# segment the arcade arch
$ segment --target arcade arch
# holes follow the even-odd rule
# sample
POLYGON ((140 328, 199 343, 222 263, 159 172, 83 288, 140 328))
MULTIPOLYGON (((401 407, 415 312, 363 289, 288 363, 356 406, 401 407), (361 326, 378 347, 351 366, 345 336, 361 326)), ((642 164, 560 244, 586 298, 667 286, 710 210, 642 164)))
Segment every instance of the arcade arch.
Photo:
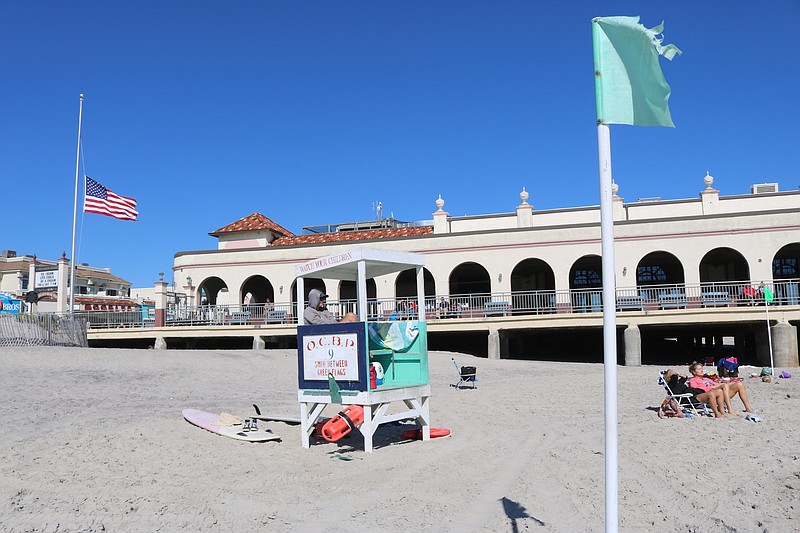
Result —
POLYGON ((227 285, 221 278, 213 276, 202 281, 198 287, 199 305, 217 305, 220 291, 227 291, 228 289, 227 285))
POLYGON ((781 248, 776 254, 772 262, 772 272, 774 281, 781 281, 781 283, 775 285, 776 295, 781 301, 791 305, 798 305, 800 302, 800 283, 797 281, 800 276, 800 243, 792 243, 781 248), (796 280, 794 281, 782 281, 784 280, 796 280))
MULTIPOLYGON (((662 251, 655 251, 646 255, 639 261, 636 271, 636 283, 641 295, 645 295, 656 290, 648 291, 646 287, 669 285, 683 285, 685 282, 685 275, 682 263, 676 256, 668 252, 662 251)), ((652 295, 649 297, 654 297, 657 295, 652 295)))
POLYGON ((772 261, 772 270, 773 280, 792 279, 800 278, 800 243, 791 243, 781 248, 775 255, 772 261))
MULTIPOLYGON (((358 313, 357 306, 357 286, 356 281, 348 280, 342 280, 339 285, 339 316, 342 316, 348 312, 358 313)), ((368 316, 374 317, 378 314, 376 281, 372 278, 366 279, 367 298, 368 316)))
MULTIPOLYGON (((395 281, 395 296, 399 298, 417 297, 416 269, 407 269, 399 273, 395 281)), ((436 293, 434 276, 427 269, 423 267, 424 287, 424 292, 426 297, 435 297, 436 293)))
POLYGON ((489 273, 482 265, 472 262, 465 262, 454 268, 449 277, 449 293, 451 296, 460 295, 466 295, 489 294, 491 291, 491 286, 489 273))
POLYGON ((602 291, 597 289, 602 289, 602 257, 595 255, 585 255, 574 262, 570 270, 569 278, 572 308, 574 312, 602 312, 602 291))
POLYGON ((708 251, 699 264, 700 283, 715 282, 749 281, 750 277, 747 261, 741 253, 731 248, 723 247, 708 251))
POLYGON ((555 275, 549 264, 539 258, 528 258, 517 264, 512 271, 510 280, 512 295, 512 306, 515 314, 531 314, 555 311, 555 275))
MULTIPOLYGON (((325 284, 323 280, 319 278, 314 278, 308 277, 304 279, 304 286, 303 303, 307 302, 309 292, 313 289, 317 289, 325 293, 325 284)), ((297 295, 296 278, 292 283, 290 291, 291 297, 292 309, 295 309, 297 304, 297 295)))
POLYGON ((637 266, 636 277, 637 286, 661 285, 666 284, 680 284, 685 282, 684 269, 679 259, 671 253, 662 251, 656 251, 645 255, 639 262, 637 266))
POLYGON ((266 302, 268 297, 274 303, 274 289, 270 281, 265 277, 261 275, 254 275, 247 279, 242 285, 240 292, 240 302, 244 303, 245 297, 249 292, 251 295, 250 304, 262 304, 266 302))

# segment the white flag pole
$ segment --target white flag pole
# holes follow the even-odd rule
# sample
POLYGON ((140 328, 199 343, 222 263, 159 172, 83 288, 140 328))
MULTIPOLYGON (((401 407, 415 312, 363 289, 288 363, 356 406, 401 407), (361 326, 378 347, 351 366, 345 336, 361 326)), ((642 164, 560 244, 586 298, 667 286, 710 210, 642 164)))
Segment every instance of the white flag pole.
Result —
POLYGON ((78 201, 79 179, 79 168, 81 148, 82 105, 83 106, 84 95, 80 94, 78 133, 75 179, 74 200, 74 206, 72 232, 72 243, 70 261, 69 311, 71 315, 74 309, 75 291, 75 265, 76 233, 77 219, 78 201))
POLYGON ((602 256, 604 362, 605 456, 605 532, 616 533, 618 529, 618 466, 617 399, 617 355, 616 332, 616 293, 613 226, 612 181, 609 127, 604 124, 598 124, 598 144, 601 203, 601 234, 602 256))
POLYGON ((774 365, 773 352, 770 323, 768 310, 769 304, 766 298, 764 298, 765 304, 766 320, 766 324, 768 336, 769 349, 770 357, 770 366, 772 373, 770 380, 774 382, 776 377, 776 373, 774 365))

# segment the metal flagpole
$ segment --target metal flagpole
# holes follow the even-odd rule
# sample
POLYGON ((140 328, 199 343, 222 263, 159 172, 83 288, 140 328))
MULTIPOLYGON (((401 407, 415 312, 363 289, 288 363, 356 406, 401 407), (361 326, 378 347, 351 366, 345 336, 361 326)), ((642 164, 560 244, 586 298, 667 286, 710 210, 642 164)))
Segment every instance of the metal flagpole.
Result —
POLYGON ((618 455, 617 412, 617 356, 616 333, 616 293, 613 226, 611 156, 610 149, 610 134, 608 126, 604 124, 598 124, 598 146, 601 201, 601 234, 602 256, 604 362, 605 456, 605 532, 616 533, 618 529, 618 455))
POLYGON ((770 380, 774 382, 776 377, 776 373, 774 365, 773 352, 771 333, 771 330, 768 311, 769 303, 766 298, 764 298, 765 304, 766 320, 766 324, 768 336, 769 349, 770 357, 770 366, 772 374, 770 380))
POLYGON ((83 106, 84 95, 80 93, 79 119, 75 178, 74 201, 73 223, 72 230, 72 243, 70 261, 69 311, 71 315, 74 309, 75 287, 75 262, 76 233, 77 219, 78 201, 79 179, 79 168, 81 148, 82 105, 83 106))

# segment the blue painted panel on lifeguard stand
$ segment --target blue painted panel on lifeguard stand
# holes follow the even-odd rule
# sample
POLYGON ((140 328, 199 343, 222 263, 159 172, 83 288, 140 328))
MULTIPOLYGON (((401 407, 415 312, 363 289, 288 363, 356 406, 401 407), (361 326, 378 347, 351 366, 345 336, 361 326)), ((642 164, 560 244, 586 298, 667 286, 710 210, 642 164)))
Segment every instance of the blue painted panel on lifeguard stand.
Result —
POLYGON ((309 325, 298 326, 297 340, 298 344, 298 388, 305 390, 328 390, 328 372, 333 373, 337 384, 341 390, 362 391, 368 390, 367 353, 368 349, 364 322, 309 325))

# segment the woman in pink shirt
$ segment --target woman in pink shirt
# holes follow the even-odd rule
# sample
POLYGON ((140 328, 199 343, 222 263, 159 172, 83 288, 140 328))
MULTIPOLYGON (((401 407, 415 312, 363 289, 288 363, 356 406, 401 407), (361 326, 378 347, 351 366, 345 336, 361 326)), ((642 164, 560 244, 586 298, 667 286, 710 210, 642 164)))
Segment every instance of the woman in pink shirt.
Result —
POLYGON ((746 412, 753 413, 744 383, 740 381, 734 382, 715 382, 705 375, 703 363, 695 362, 689 366, 689 370, 693 377, 686 382, 691 387, 696 388, 708 392, 718 390, 722 391, 725 405, 729 413, 735 413, 730 399, 738 394, 744 406, 746 412))
POLYGON ((664 373, 664 379, 669 386, 671 391, 676 394, 685 393, 695 394, 693 400, 708 405, 713 412, 715 418, 725 418, 725 404, 724 395, 721 389, 708 389, 692 386, 689 382, 688 378, 670 369, 664 373))

